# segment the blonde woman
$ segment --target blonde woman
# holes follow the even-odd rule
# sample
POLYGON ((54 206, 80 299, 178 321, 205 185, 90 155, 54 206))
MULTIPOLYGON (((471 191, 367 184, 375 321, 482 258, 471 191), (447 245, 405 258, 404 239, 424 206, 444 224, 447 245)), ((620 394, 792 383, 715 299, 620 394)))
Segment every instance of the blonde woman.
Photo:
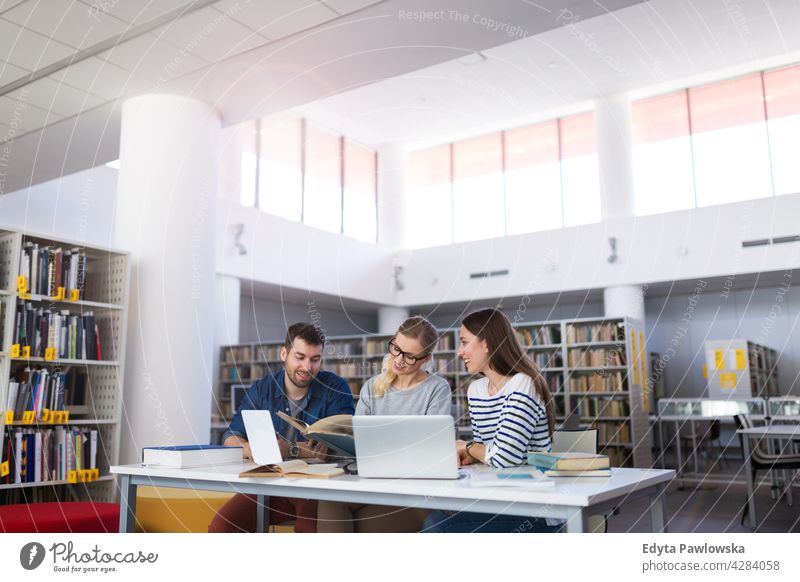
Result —
MULTIPOLYGON (((401 415, 450 414, 451 392, 447 380, 426 371, 424 367, 431 359, 431 355, 438 342, 438 333, 434 326, 423 317, 415 316, 403 321, 395 335, 388 343, 388 355, 384 358, 381 375, 370 378, 362 387, 356 409, 356 415, 401 415)), ((418 509, 320 501, 318 508, 318 532, 418 532, 425 519, 426 511, 418 509)))

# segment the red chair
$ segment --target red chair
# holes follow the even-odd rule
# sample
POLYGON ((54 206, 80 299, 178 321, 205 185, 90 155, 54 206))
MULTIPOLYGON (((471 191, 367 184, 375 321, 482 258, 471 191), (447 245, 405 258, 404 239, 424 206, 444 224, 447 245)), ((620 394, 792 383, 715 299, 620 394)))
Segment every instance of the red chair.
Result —
POLYGON ((0 506, 0 533, 110 533, 119 531, 120 505, 111 503, 75 502, 49 502, 43 503, 19 504, 0 506))

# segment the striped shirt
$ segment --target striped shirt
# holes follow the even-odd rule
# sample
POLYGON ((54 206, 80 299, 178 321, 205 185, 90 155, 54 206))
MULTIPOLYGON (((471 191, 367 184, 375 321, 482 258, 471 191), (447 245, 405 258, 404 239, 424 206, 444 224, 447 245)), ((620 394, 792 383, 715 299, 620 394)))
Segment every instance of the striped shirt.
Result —
POLYGON ((525 374, 519 373, 512 377, 498 393, 489 396, 489 378, 482 378, 471 383, 468 390, 468 401, 474 441, 486 445, 485 463, 493 467, 500 468, 517 466, 526 463, 529 451, 551 451, 551 442, 545 405, 535 390, 533 380, 525 374))

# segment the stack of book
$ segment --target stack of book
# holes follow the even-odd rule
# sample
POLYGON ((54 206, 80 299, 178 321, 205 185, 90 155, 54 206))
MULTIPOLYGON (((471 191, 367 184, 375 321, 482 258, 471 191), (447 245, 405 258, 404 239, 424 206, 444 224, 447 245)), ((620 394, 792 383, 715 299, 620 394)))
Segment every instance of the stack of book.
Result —
POLYGON ((0 477, 1 484, 46 482, 67 480, 70 471, 96 470, 98 454, 98 431, 94 429, 60 426, 51 429, 15 428, 7 428, 3 435, 2 444, 2 461, 9 464, 9 474, 0 477))
POLYGON ((546 476, 555 477, 607 477, 611 475, 608 455, 573 452, 554 453, 540 452, 535 452, 528 455, 528 464, 537 467, 543 471, 546 476))
POLYGON ((45 357, 47 348, 53 348, 55 358, 98 360, 102 359, 99 328, 92 311, 88 311, 81 315, 71 314, 68 310, 52 311, 41 307, 37 308, 30 302, 18 300, 15 323, 15 343, 23 347, 30 347, 30 357, 45 357))
POLYGON ((40 247, 37 243, 28 241, 24 243, 21 255, 19 273, 28 280, 30 293, 55 297, 60 287, 65 288, 67 297, 74 290, 78 290, 79 296, 83 299, 86 270, 86 255, 78 248, 66 251, 60 247, 46 246, 40 247))

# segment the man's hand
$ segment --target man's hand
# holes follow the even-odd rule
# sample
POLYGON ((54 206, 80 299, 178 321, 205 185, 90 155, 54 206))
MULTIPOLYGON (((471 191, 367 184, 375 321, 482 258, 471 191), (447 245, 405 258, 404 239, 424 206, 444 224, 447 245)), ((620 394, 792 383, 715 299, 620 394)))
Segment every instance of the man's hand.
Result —
POLYGON ((298 442, 300 450, 300 458, 317 458, 322 460, 326 460, 328 456, 328 451, 326 446, 322 443, 312 440, 308 440, 310 441, 298 442))
POLYGON ((242 448, 243 460, 252 460, 252 453, 251 448, 248 441, 240 437, 232 435, 225 439, 223 446, 241 446, 242 448))

